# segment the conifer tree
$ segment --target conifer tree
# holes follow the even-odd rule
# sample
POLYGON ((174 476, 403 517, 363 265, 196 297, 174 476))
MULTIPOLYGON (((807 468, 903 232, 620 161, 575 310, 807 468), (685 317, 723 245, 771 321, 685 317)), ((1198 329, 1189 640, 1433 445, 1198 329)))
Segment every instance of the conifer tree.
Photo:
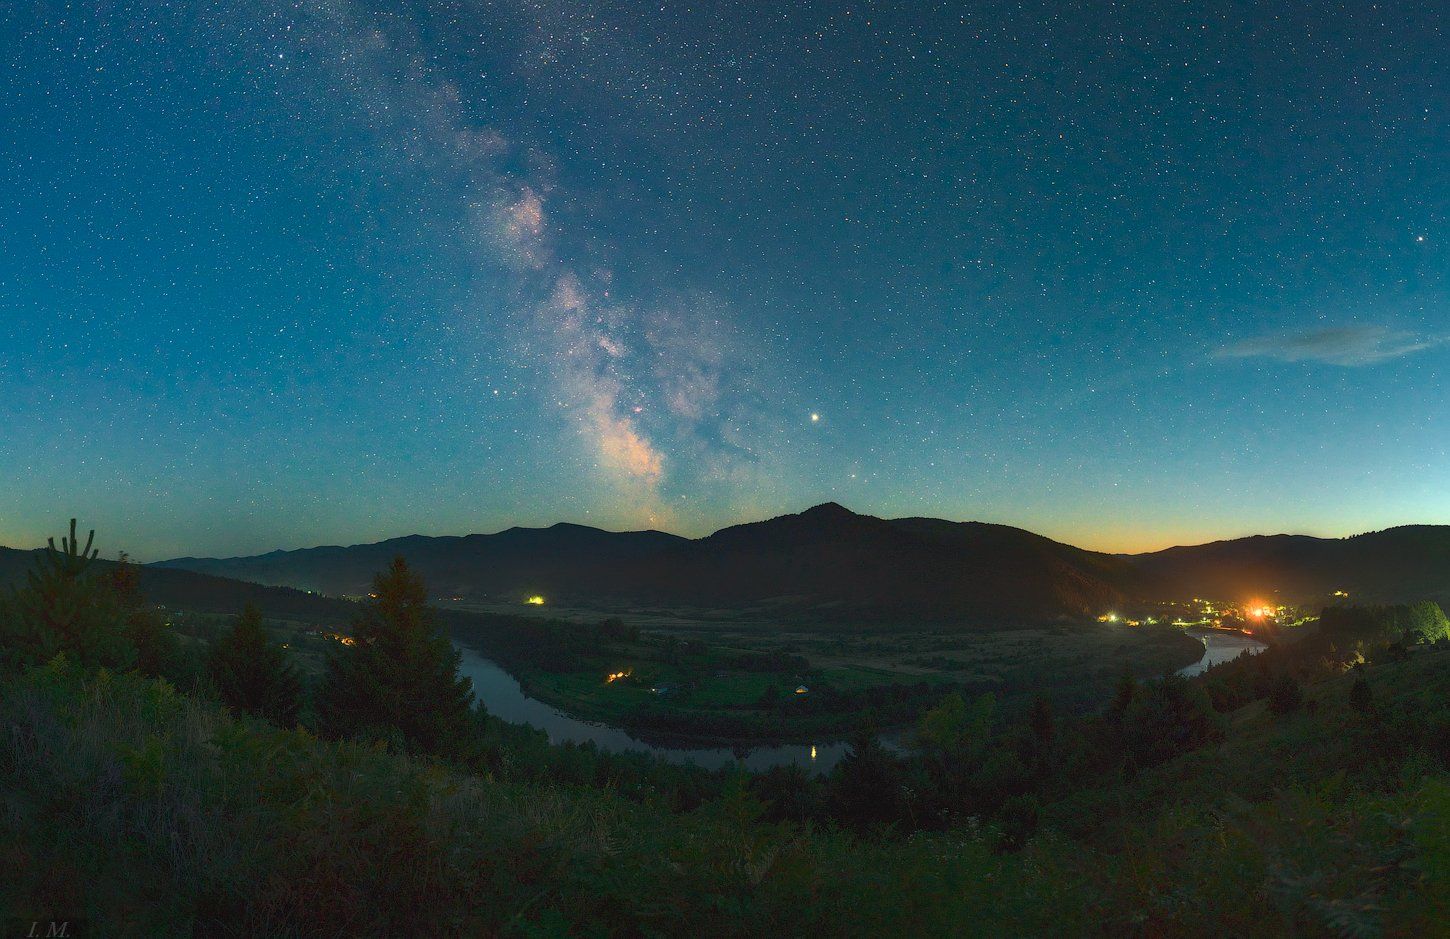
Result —
POLYGON ((295 668, 287 661, 285 651, 266 637, 260 610, 249 604, 235 622, 231 630, 213 643, 208 659, 208 671, 224 702, 233 708, 260 716, 282 727, 295 726, 301 703, 301 684, 295 668))
POLYGON ((1350 704, 1353 709, 1363 714, 1369 714, 1373 708, 1373 700, 1372 691, 1362 673, 1357 675, 1354 683, 1351 688, 1349 699, 1350 704))
POLYGON ((177 686, 188 685, 195 677, 190 668, 192 664, 184 654, 176 635, 155 609, 147 606, 140 585, 140 570, 125 552, 121 552, 115 564, 106 569, 100 579, 111 592, 121 612, 124 633, 136 652, 133 668, 144 676, 165 678, 177 686))
POLYGON ((126 670, 135 663, 135 650, 125 629, 125 612, 114 588, 92 567, 99 551, 93 548, 95 532, 91 530, 84 548, 78 543, 76 519, 71 520, 69 537, 62 537, 62 547, 57 550, 53 537, 28 574, 25 585, 12 593, 4 619, 4 656, 12 664, 39 664, 61 653, 84 666, 126 670))
POLYGON ((837 765, 828 784, 832 811, 839 817, 857 824, 890 823, 900 819, 904 812, 900 763, 880 742, 872 722, 868 720, 858 725, 851 738, 849 752, 837 765))
POLYGON ((1126 711, 1133 700, 1137 691, 1137 683, 1130 667, 1125 665, 1116 686, 1114 695, 1109 710, 1114 717, 1121 717, 1126 711))
POLYGON ((438 755, 460 755, 467 741, 473 695, 470 680, 456 674, 460 657, 438 630, 433 609, 428 605, 423 581, 398 557, 386 572, 375 575, 373 594, 355 623, 351 644, 341 644, 329 654, 326 674, 318 692, 317 707, 323 733, 340 737, 372 733, 386 735, 395 729, 410 750, 438 755))
POLYGON ((1292 675, 1286 671, 1280 673, 1273 683, 1268 696, 1268 707, 1273 713, 1281 715, 1287 714, 1297 710, 1302 706, 1304 701, 1302 688, 1292 675))

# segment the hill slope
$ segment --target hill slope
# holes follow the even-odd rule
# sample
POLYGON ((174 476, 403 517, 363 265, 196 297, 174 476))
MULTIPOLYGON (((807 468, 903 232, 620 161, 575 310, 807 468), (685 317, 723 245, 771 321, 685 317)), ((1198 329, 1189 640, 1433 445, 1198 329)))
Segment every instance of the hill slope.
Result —
POLYGON ((368 545, 322 547, 231 559, 180 558, 157 565, 337 595, 366 593, 371 575, 400 553, 424 575, 436 596, 515 602, 534 592, 571 603, 608 602, 769 611, 774 617, 838 621, 1035 622, 1097 614, 1121 603, 1205 596, 1233 600, 1261 594, 1314 605, 1339 589, 1365 601, 1450 600, 1450 526, 1407 526, 1338 540, 1286 535, 1260 536, 1125 556, 1086 551, 1010 526, 923 518, 881 519, 828 503, 803 512, 731 527, 696 540, 653 531, 618 533, 569 524, 458 537, 411 536, 368 545))
POLYGON ((736 608, 762 606, 781 616, 882 621, 909 617, 915 619, 1041 620, 1085 615, 1146 590, 1142 573, 1121 558, 1084 551, 1008 526, 919 519, 882 520, 829 503, 798 514, 727 528, 696 541, 656 532, 614 533, 573 525, 447 538, 412 536, 369 545, 318 548, 231 559, 180 558, 162 565, 337 594, 363 593, 372 573, 400 553, 423 574, 437 595, 514 600, 535 592, 558 598, 736 608))
POLYGON ((1257 536, 1188 547, 1176 547, 1131 558, 1150 582, 1158 582, 1174 593, 1229 598, 1276 594, 1292 601, 1321 600, 1336 591, 1346 591, 1357 601, 1403 602, 1424 599, 1450 600, 1450 526, 1401 526, 1336 540, 1292 535, 1257 536))
MULTIPOLYGON (((250 602, 269 617, 314 622, 350 620, 355 613, 352 604, 340 600, 314 595, 288 587, 273 586, 153 565, 140 567, 141 590, 149 602, 164 606, 206 613, 234 614, 250 602)), ((35 552, 0 547, 0 587, 22 582, 26 572, 33 565, 35 552)), ((97 563, 103 567, 116 562, 98 559, 97 563)))

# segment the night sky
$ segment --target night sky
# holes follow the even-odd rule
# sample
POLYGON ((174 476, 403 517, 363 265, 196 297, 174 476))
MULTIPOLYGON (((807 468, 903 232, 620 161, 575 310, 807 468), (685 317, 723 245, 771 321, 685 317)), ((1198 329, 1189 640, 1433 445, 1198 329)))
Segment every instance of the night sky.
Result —
POLYGON ((1412 521, 1450 522, 1450 15, 1444 3, 969 3, 965 4, 454 2, 24 2, 0 9, 0 545, 39 545, 73 514, 143 560, 570 522, 695 534, 833 499, 863 512, 1008 522, 1088 547, 1127 551, 1264 531, 1344 534, 1412 521))

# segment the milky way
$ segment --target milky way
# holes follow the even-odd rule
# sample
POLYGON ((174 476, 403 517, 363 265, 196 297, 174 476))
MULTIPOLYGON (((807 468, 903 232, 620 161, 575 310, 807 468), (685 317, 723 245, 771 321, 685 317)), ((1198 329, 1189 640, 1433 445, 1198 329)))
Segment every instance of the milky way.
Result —
POLYGON ((1088 546, 1129 549, 1272 529, 1342 533, 1407 521, 1450 521, 1450 253, 1450 130, 1442 4, 1312 13, 1291 5, 1101 5, 595 4, 575 2, 30 4, 0 14, 9 138, 0 148, 0 232, 0 543, 32 545, 77 513, 138 554, 239 553, 306 544, 568 521, 698 532, 835 498, 860 511, 1008 521, 1088 546))

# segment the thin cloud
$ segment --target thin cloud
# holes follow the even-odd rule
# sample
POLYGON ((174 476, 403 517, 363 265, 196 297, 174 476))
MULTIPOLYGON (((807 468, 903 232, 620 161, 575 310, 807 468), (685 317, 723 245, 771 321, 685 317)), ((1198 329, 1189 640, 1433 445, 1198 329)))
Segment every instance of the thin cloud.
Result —
POLYGON ((1423 336, 1382 326, 1346 326, 1255 338, 1227 345, 1215 350, 1213 357, 1223 359, 1242 359, 1265 358, 1283 362, 1310 362, 1347 367, 1367 366, 1399 358, 1444 344, 1450 337, 1442 336, 1423 336))

